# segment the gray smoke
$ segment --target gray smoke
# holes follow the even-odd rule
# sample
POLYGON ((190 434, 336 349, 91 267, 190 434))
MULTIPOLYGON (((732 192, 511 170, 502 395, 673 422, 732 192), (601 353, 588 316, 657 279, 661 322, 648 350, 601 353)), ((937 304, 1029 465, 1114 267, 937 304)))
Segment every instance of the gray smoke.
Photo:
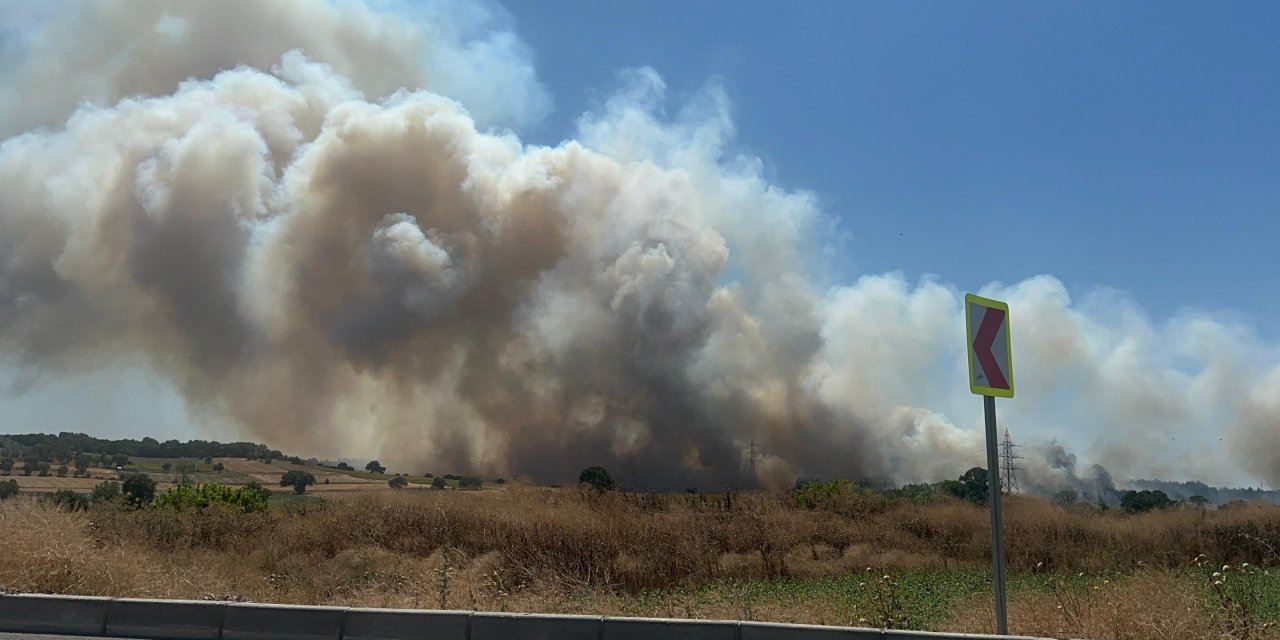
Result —
MULTIPOLYGON (((562 481, 589 464, 605 464, 630 485, 708 488, 742 482, 748 441, 756 441, 758 479, 777 487, 799 475, 857 477, 891 484, 953 477, 982 461, 980 402, 965 387, 961 291, 929 279, 913 285, 890 273, 827 289, 813 257, 824 255, 830 221, 809 194, 782 190, 763 178, 759 160, 733 154, 731 107, 714 84, 668 118, 662 78, 647 68, 626 72, 615 96, 581 119, 576 137, 555 147, 528 146, 507 128, 534 122, 550 108, 525 46, 503 26, 499 8, 450 2, 413 13, 380 13, 356 2, 65 2, 60 13, 39 21, 21 51, 6 53, 0 119, 10 136, 0 146, 0 356, 25 386, 139 357, 183 394, 194 420, 226 424, 284 450, 331 457, 369 455, 399 468, 465 471, 562 481)), ((1133 452, 1168 455, 1168 433, 1218 420, 1228 424, 1238 458, 1252 476, 1280 483, 1280 463, 1255 446, 1275 434, 1275 384, 1248 392, 1234 367, 1255 351, 1251 334, 1206 318, 1184 316, 1156 326, 1124 300, 1097 315, 1098 295, 1073 303, 1060 281, 1043 277, 982 290, 1012 303, 1020 396, 1001 405, 1003 422, 1028 435, 1030 482, 1039 486, 1111 486, 1101 466, 1077 471, 1075 457, 1057 444, 1036 448, 1080 426, 1096 436, 1087 454, 1125 473, 1150 467, 1133 452), (1096 394, 1089 404, 1073 404, 1063 388, 1096 394)), ((1255 371, 1277 367, 1275 358, 1247 364, 1255 371)))

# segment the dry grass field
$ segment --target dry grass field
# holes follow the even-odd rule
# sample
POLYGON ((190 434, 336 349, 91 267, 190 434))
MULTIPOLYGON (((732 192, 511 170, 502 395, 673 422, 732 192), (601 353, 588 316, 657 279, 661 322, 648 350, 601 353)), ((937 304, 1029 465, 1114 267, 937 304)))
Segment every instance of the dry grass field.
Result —
MULTIPOLYGON (((342 500, 308 500, 264 513, 97 507, 87 512, 62 512, 29 498, 0 502, 0 588, 24 591, 142 597, 229 598, 267 602, 747 619, 990 632, 987 512, 956 501, 920 506, 871 501, 815 510, 796 508, 787 495, 739 494, 728 506, 724 495, 647 495, 518 487, 484 492, 389 490, 341 491, 342 500)), ((1280 508, 1260 505, 1219 510, 1179 509, 1138 515, 1064 509, 1034 498, 1012 498, 1006 511, 1012 632, 1040 635, 1109 638, 1274 638, 1280 614, 1280 508)))

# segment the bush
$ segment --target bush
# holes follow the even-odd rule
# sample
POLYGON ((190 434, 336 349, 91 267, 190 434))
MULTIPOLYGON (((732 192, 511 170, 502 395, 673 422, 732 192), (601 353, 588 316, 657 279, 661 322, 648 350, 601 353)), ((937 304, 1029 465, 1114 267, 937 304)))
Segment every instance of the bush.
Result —
POLYGON ((873 490, 863 488, 850 480, 837 479, 828 482, 814 481, 802 482, 792 492, 792 497, 796 505, 802 508, 832 512, 848 516, 856 516, 882 512, 888 507, 888 500, 873 490))
POLYGON ((446 488, 446 480, 442 477, 435 477, 432 481, 431 485, 432 489, 441 489, 441 490, 446 488))
POLYGON ((53 505, 57 508, 66 511, 80 511, 88 509, 90 502, 89 497, 66 489, 54 492, 45 498, 48 503, 53 505))
POLYGON ((212 464, 212 470, 216 473, 220 473, 225 470, 225 465, 220 462, 212 464))
POLYGON ((611 490, 615 487, 614 482, 610 474, 605 468, 598 466, 592 466, 582 470, 579 477, 579 484, 589 485, 596 490, 601 492, 611 490))
POLYGON ((459 488, 467 490, 477 490, 482 488, 483 483, 481 478, 477 476, 466 476, 459 479, 459 488))
POLYGON ((95 485, 92 490, 91 499, 92 503, 114 503, 120 501, 122 494, 120 484, 114 481, 105 481, 95 485))
POLYGON ((407 479, 402 476, 398 475, 388 480, 388 484, 391 488, 396 489, 401 489, 407 487, 409 483, 408 483, 407 479))
POLYGON ((146 474, 138 473, 127 476, 124 480, 122 486, 122 491, 128 504, 137 507, 147 506, 155 497, 156 482, 146 474))
POLYGON ((56 477, 66 477, 69 471, 68 465, 63 464, 58 467, 55 471, 56 477))
POLYGON ((267 497, 270 493, 260 486, 235 487, 213 483, 200 485, 179 485, 160 495, 152 503, 151 508, 195 509, 199 510, 207 508, 212 505, 225 505, 245 513, 262 512, 267 511, 267 497))
POLYGON ((0 482, 0 500, 4 500, 18 495, 19 491, 19 487, 16 480, 11 479, 7 481, 0 482))
POLYGON ((885 492, 885 497, 894 502, 918 505, 925 505, 937 503, 943 499, 943 494, 937 485, 919 483, 921 484, 909 484, 897 489, 892 489, 885 492))

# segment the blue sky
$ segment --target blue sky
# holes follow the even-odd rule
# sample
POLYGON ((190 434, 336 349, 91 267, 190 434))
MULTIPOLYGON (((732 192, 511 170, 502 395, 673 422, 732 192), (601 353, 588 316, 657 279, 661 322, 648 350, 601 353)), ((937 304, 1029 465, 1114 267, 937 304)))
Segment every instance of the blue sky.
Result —
POLYGON ((1244 2, 1222 5, 1186 2, 1070 3, 815 2, 782 4, 755 2, 620 2, 507 0, 519 34, 536 53, 536 68, 557 103, 553 116, 522 134, 534 142, 553 143, 571 135, 577 116, 609 95, 619 69, 647 64, 664 76, 674 103, 716 78, 732 95, 741 150, 764 158, 768 174, 787 187, 812 191, 853 237, 836 277, 847 282, 861 274, 900 270, 912 279, 931 273, 964 289, 1046 273, 1060 277, 1073 292, 1108 286, 1126 291, 1158 319, 1188 307, 1243 315, 1267 337, 1280 333, 1280 298, 1273 294, 1280 212, 1280 3, 1244 2))

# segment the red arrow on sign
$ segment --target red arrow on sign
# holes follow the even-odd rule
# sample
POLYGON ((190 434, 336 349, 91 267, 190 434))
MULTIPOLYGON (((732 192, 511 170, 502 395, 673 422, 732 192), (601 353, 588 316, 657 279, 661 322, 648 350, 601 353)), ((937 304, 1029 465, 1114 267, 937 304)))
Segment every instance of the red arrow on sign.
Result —
POLYGON ((1009 389, 1008 384, 991 349, 1002 325, 1005 317, 1005 310, 989 307, 984 315, 982 322, 977 332, 972 346, 976 358, 980 364, 991 388, 1000 389, 1009 389))

